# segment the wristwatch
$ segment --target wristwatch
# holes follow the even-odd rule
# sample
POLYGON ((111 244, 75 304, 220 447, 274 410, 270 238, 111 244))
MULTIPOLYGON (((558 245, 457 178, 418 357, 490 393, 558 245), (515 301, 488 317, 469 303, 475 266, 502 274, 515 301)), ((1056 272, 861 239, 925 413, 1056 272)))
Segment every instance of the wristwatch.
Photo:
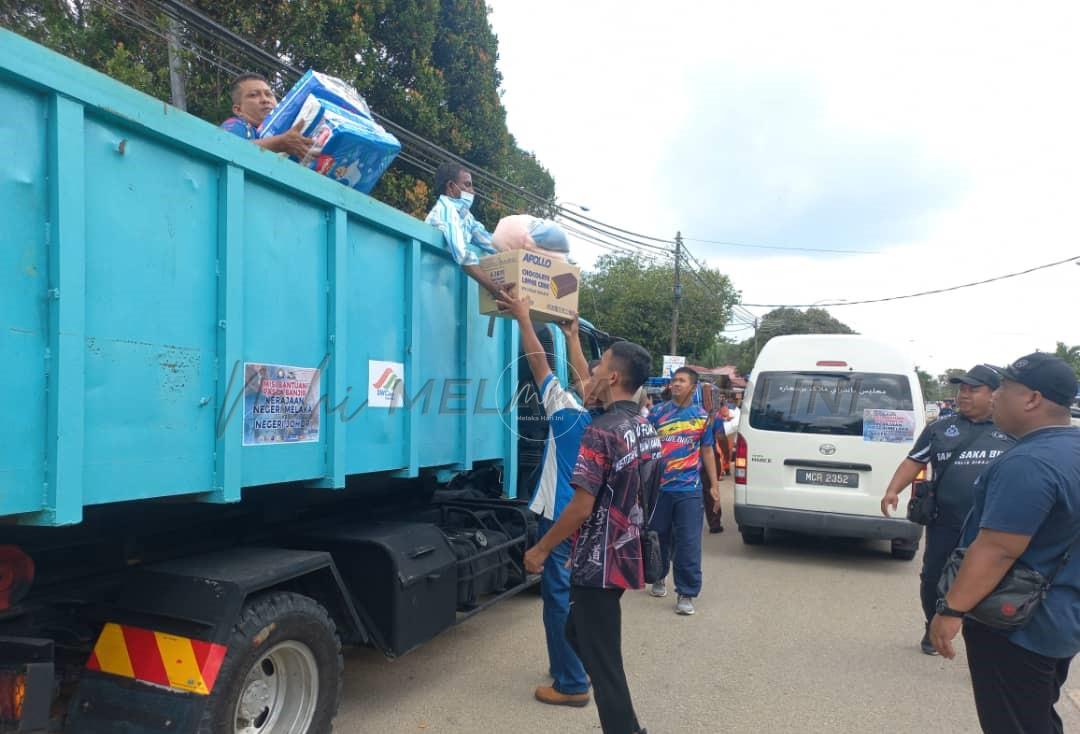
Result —
POLYGON ((946 617, 963 618, 967 613, 950 608, 944 598, 939 598, 936 603, 936 613, 946 617))

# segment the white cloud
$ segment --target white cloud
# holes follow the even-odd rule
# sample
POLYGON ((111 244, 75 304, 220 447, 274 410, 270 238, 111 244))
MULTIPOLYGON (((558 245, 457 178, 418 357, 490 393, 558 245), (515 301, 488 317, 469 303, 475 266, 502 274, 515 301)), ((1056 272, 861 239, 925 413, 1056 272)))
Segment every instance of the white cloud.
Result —
MULTIPOLYGON (((878 256, 799 255, 688 243, 695 254, 728 273, 749 303, 802 303, 831 298, 852 300, 904 293, 990 277, 1080 253, 1074 215, 1080 184, 1080 101, 1073 91, 1080 60, 1080 4, 820 2, 709 3, 577 2, 554 0, 542 5, 492 0, 510 128, 554 172, 560 198, 590 206, 596 218, 644 233, 771 244, 877 250, 878 256)), ((1030 276, 958 292, 889 304, 834 308, 831 313, 860 331, 903 341, 919 363, 934 371, 984 361, 1003 362, 1036 348, 1053 349, 1055 339, 1080 344, 1080 320, 1073 295, 1080 269, 1069 264, 1030 276)), ((574 255, 590 263, 597 249, 579 244, 574 255)))

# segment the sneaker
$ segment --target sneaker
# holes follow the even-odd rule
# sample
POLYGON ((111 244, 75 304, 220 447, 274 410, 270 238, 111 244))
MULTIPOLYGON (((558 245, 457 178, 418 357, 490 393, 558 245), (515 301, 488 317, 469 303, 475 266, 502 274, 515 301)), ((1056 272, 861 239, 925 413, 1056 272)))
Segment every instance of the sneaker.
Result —
POLYGON ((716 534, 723 533, 724 529, 723 525, 718 525, 715 527, 709 527, 709 534, 716 534))
POLYGON ((921 641, 920 646, 922 652, 927 655, 932 656, 938 655, 937 651, 934 647, 929 638, 927 631, 921 641))
POLYGON ((565 694, 558 691, 552 686, 541 686, 536 688, 534 695, 537 700, 545 704, 562 706, 583 707, 589 704, 590 697, 588 693, 572 694, 565 694))
POLYGON ((667 594, 666 580, 661 580, 652 584, 649 592, 651 596, 661 598, 666 596, 667 594))
POLYGON ((695 610, 692 597, 683 595, 679 595, 675 610, 677 614, 689 616, 694 614, 695 610))

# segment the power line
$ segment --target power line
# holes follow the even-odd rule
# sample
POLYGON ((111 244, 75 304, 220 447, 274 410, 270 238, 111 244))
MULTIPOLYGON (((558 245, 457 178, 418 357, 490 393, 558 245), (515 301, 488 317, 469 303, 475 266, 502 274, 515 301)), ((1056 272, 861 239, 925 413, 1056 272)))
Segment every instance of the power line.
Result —
MULTIPOLYGON (((442 160, 452 160, 467 166, 477 179, 492 188, 522 199, 527 203, 542 209, 554 209, 557 215, 570 217, 580 225, 635 247, 668 250, 653 244, 674 245, 673 240, 635 232, 569 210, 468 161, 437 144, 373 111, 372 118, 396 135, 402 143, 402 161, 430 174, 442 160)), ((176 0, 148 0, 148 4, 166 16, 182 22, 190 29, 224 45, 255 66, 289 74, 296 77, 302 76, 302 71, 236 33, 194 8, 176 0)), ((694 238, 687 240, 720 245, 761 249, 817 252, 874 254, 870 251, 786 247, 694 238)), ((193 55, 232 75, 242 72, 239 67, 190 40, 180 43, 193 55)), ((115 1, 93 0, 97 4, 109 8, 119 16, 140 27, 145 32, 167 41, 167 36, 153 27, 150 19, 134 17, 115 1)), ((503 203, 491 197, 479 197, 496 205, 503 203)))
MULTIPOLYGON (((662 248, 646 245, 649 251, 643 252, 637 248, 642 244, 621 236, 613 234, 593 225, 591 222, 581 222, 582 227, 592 230, 599 235, 609 236, 629 244, 629 246, 614 243, 586 232, 569 227, 576 235, 589 242, 605 248, 618 254, 644 258, 652 262, 658 262, 657 254, 671 255, 662 248)), ((151 20, 125 12, 124 8, 114 0, 92 0, 97 4, 111 10, 118 16, 126 20, 136 29, 147 35, 166 40, 165 34, 154 27, 151 20)), ((189 40, 184 40, 185 49, 207 62, 228 73, 235 74, 241 73, 239 67, 232 66, 220 57, 189 40)), ((404 148, 399 154, 399 160, 427 174, 433 174, 436 166, 431 161, 419 158, 411 148, 404 148)), ((477 191, 477 199, 494 204, 499 203, 491 195, 477 191)), ((578 221, 573 217, 565 217, 571 221, 578 221)))
MULTIPOLYGON (((426 164, 433 168, 445 160, 452 160, 468 167, 477 179, 507 194, 525 199, 529 204, 544 208, 552 208, 553 202, 543 198, 484 169, 410 130, 377 113, 372 112, 373 119, 396 135, 402 144, 402 149, 410 154, 415 162, 427 158, 426 164)), ((176 0, 150 0, 150 4, 168 16, 182 21, 195 31, 212 38, 225 45, 259 67, 283 71, 295 77, 301 76, 303 72, 218 23, 200 12, 176 0)))
MULTIPOLYGON (((137 30, 142 32, 144 36, 150 36, 168 42, 168 38, 166 34, 155 26, 152 20, 139 15, 136 10, 130 12, 119 3, 114 0, 90 0, 95 4, 110 11, 114 14, 127 21, 137 30)), ((243 73, 240 67, 232 65, 218 55, 194 42, 188 40, 179 42, 183 48, 194 56, 233 76, 243 73)))
POLYGON ((654 264, 665 264, 663 258, 656 253, 639 251, 626 246, 609 241, 592 232, 586 231, 566 222, 562 222, 562 226, 571 234, 585 241, 602 247, 619 255, 643 259, 654 264))
POLYGON ((692 238, 688 237, 684 240, 701 243, 743 248, 773 250, 801 252, 813 252, 843 254, 881 254, 877 250, 852 250, 806 247, 783 246, 754 244, 733 241, 692 238))
POLYGON ((568 230, 573 229, 578 232, 588 232, 591 236, 600 237, 622 249, 626 249, 653 258, 671 259, 674 255, 672 251, 661 248, 656 248, 645 246, 628 239, 617 236, 604 230, 582 223, 558 213, 557 218, 568 230))
POLYGON ((873 299, 854 301, 840 301, 829 303, 799 304, 745 304, 745 305, 762 308, 797 308, 822 307, 833 307, 882 303, 950 292, 1001 281, 1026 275, 1039 271, 1069 263, 1080 261, 1080 255, 1044 264, 1023 270, 986 279, 953 286, 935 289, 909 294, 873 299))
MULTIPOLYGON (((840 254, 881 254, 877 251, 871 250, 849 250, 824 248, 764 245, 733 241, 683 237, 684 242, 689 241, 707 244, 758 249, 804 252, 816 252, 840 254)), ((577 214, 583 219, 588 219, 596 223, 637 238, 665 244, 673 244, 673 240, 669 238, 663 238, 631 231, 609 225, 582 214, 577 214)))

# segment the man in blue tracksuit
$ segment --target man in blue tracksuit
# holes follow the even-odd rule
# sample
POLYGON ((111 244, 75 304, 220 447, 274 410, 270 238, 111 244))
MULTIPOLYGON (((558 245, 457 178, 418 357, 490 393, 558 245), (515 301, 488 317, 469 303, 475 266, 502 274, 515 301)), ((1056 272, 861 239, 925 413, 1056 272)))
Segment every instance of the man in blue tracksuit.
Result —
POLYGON ((700 592, 702 579, 701 564, 701 538, 703 530, 704 510, 702 491, 702 467, 708 483, 709 500, 715 508, 720 500, 714 448, 714 436, 710 417, 703 408, 693 402, 699 376, 692 370, 683 366, 674 372, 670 386, 672 399, 653 408, 648 417, 661 442, 663 471, 659 495, 649 520, 649 526, 659 534, 665 577, 652 584, 650 594, 660 598, 667 595, 666 577, 668 569, 673 567, 677 600, 675 611, 682 616, 695 614, 694 600, 700 592))
MULTIPOLYGON (((570 481, 577 459, 582 436, 592 420, 582 401, 562 385, 550 369, 545 351, 538 338, 529 314, 529 302, 504 293, 497 297, 500 306, 517 320, 520 327, 522 347, 537 385, 548 420, 548 431, 544 447, 541 475, 529 507, 540 516, 539 534, 542 538, 555 522, 574 494, 570 481)), ((551 705, 584 706, 589 702, 589 681, 582 663, 566 639, 566 627, 570 604, 570 570, 568 564, 572 541, 566 540, 556 547, 544 563, 542 581, 543 616, 553 685, 537 687, 535 699, 551 705)), ((559 325, 566 337, 569 358, 579 392, 585 394, 584 386, 588 379, 588 365, 582 351, 578 331, 578 323, 576 319, 559 325)))

